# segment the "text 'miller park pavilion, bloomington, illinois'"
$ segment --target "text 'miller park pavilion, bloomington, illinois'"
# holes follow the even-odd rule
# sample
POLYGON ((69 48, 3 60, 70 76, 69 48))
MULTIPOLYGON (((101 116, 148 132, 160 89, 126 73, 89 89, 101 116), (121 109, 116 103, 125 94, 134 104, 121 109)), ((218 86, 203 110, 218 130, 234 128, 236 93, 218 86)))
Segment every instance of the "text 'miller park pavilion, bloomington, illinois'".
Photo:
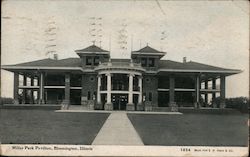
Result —
POLYGON ((83 109, 116 110, 146 110, 144 111, 157 110, 165 107, 175 112, 179 107, 211 107, 225 108, 225 83, 225 77, 242 72, 239 70, 222 68, 190 61, 188 63, 184 57, 183 62, 177 62, 169 60, 160 60, 166 53, 147 46, 137 51, 131 51, 131 59, 112 59, 109 52, 93 44, 87 48, 75 51, 79 56, 79 58, 70 58, 58 60, 56 56, 54 59, 46 59, 18 64, 1 66, 4 69, 14 73, 14 100, 16 104, 62 104, 64 109, 70 108, 70 105, 80 105, 83 109), (208 95, 210 93, 213 101, 218 93, 220 97, 220 104, 208 103, 208 95))

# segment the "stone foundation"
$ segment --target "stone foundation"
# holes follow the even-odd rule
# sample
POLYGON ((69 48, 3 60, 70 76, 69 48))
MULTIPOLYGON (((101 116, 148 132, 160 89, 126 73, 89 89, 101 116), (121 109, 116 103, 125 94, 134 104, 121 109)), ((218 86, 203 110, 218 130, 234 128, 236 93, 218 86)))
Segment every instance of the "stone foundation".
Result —
POLYGON ((153 107, 151 102, 150 101, 146 101, 145 104, 145 111, 152 111, 152 109, 153 107))
POLYGON ((88 109, 90 110, 94 110, 95 102, 94 100, 89 100, 87 104, 88 109))
POLYGON ((127 103, 126 106, 126 110, 129 111, 135 111, 135 105, 132 103, 127 103))
POLYGON ((139 111, 144 111, 144 107, 142 103, 138 103, 137 106, 136 110, 139 111))
POLYGON ((178 104, 177 106, 176 102, 171 102, 170 104, 169 102, 170 111, 173 112, 178 112, 178 104))
POLYGON ((85 100, 83 101, 81 101, 81 105, 83 109, 88 110, 94 110, 95 102, 94 100, 86 100, 88 101, 85 100))
POLYGON ((105 103, 104 108, 104 110, 109 110, 109 111, 113 110, 113 104, 111 103, 105 103))
POLYGON ((94 109, 99 110, 103 110, 103 106, 101 102, 97 102, 95 105, 94 109))
POLYGON ((61 109, 64 110, 68 110, 69 109, 70 101, 68 100, 63 100, 61 104, 61 109))

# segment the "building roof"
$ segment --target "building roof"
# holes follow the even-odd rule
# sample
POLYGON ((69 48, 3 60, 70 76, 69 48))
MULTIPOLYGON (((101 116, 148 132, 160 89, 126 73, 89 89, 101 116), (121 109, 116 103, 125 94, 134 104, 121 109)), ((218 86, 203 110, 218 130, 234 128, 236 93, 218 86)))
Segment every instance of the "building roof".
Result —
POLYGON ((15 66, 37 66, 52 67, 52 66, 57 67, 81 67, 81 62, 80 58, 69 58, 58 60, 51 59, 47 58, 49 59, 45 59, 34 61, 23 63, 12 65, 15 66))
POLYGON ((77 50, 75 50, 75 52, 80 53, 86 53, 87 52, 88 53, 93 52, 91 53, 98 52, 110 52, 108 51, 103 49, 93 44, 93 45, 90 46, 83 49, 77 50))
POLYGON ((159 51, 147 45, 148 46, 144 46, 146 47, 139 49, 141 50, 133 51, 134 52, 139 52, 152 53, 161 53, 161 51, 159 51))
POLYGON ((132 59, 134 56, 141 55, 151 55, 156 56, 154 55, 162 57, 163 56, 167 53, 165 52, 159 51, 147 45, 146 47, 142 48, 141 49, 136 51, 132 51, 132 59))
POLYGON ((242 71, 240 70, 233 69, 229 69, 213 66, 196 62, 191 61, 189 62, 185 62, 185 63, 168 60, 160 60, 159 63, 159 69, 158 71, 174 71, 178 72, 176 71, 182 72, 180 71, 187 72, 216 72, 221 73, 219 72, 234 73, 238 73, 242 71))
MULTIPOLYGON (((233 69, 229 69, 213 66, 200 63, 191 61, 189 62, 185 62, 185 63, 168 60, 160 60, 159 63, 158 72, 204 72, 223 73, 234 74, 242 72, 239 70, 233 69)), ((29 62, 11 65, 6 65, 1 67, 6 70, 15 69, 40 69, 38 68, 47 69, 52 69, 50 68, 57 69, 64 69, 62 68, 68 69, 85 70, 81 68, 81 59, 79 58, 67 58, 65 59, 58 60, 50 59, 45 59, 29 62)), ((118 64, 130 63, 130 59, 111 59, 111 62, 118 64)))

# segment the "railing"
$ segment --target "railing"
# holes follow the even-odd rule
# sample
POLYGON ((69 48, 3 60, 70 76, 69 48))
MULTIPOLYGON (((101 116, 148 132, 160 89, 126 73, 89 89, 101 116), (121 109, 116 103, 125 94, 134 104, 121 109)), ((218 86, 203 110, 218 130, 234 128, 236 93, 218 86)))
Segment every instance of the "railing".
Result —
POLYGON ((140 63, 126 62, 104 62, 100 64, 98 64, 100 65, 95 68, 96 70, 106 68, 125 68, 134 69, 138 69, 144 71, 146 70, 141 66, 141 64, 140 63))
MULTIPOLYGON (((128 91, 129 89, 129 87, 124 85, 112 85, 111 88, 111 90, 118 91, 128 91)), ((138 86, 133 86, 133 91, 140 91, 140 87, 138 86)), ((100 91, 104 91, 108 89, 107 88, 106 86, 100 86, 100 91)))
POLYGON ((110 89, 115 90, 128 91, 128 86, 119 84, 115 84, 111 86, 113 87, 110 89))

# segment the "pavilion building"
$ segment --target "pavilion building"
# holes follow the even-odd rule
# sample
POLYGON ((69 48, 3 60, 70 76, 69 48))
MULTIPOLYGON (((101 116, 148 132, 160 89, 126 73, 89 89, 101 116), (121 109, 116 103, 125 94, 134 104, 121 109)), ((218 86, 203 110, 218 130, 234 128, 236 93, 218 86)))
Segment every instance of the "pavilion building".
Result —
POLYGON ((1 68, 14 73, 14 98, 15 104, 61 104, 67 108, 71 105, 80 105, 86 109, 113 110, 144 110, 148 111, 160 108, 169 107, 173 112, 179 107, 192 107, 196 108, 209 106, 221 108, 225 108, 226 77, 241 72, 241 70, 229 69, 212 66, 191 61, 187 62, 185 57, 182 62, 177 62, 169 60, 160 60, 166 53, 157 50, 147 46, 137 51, 132 51, 130 59, 112 59, 109 52, 95 45, 92 45, 87 48, 75 51, 79 56, 79 58, 56 59, 45 59, 13 65, 5 65, 1 68), (209 94, 213 101, 216 97, 216 94, 220 96, 220 104, 209 104, 209 94))

